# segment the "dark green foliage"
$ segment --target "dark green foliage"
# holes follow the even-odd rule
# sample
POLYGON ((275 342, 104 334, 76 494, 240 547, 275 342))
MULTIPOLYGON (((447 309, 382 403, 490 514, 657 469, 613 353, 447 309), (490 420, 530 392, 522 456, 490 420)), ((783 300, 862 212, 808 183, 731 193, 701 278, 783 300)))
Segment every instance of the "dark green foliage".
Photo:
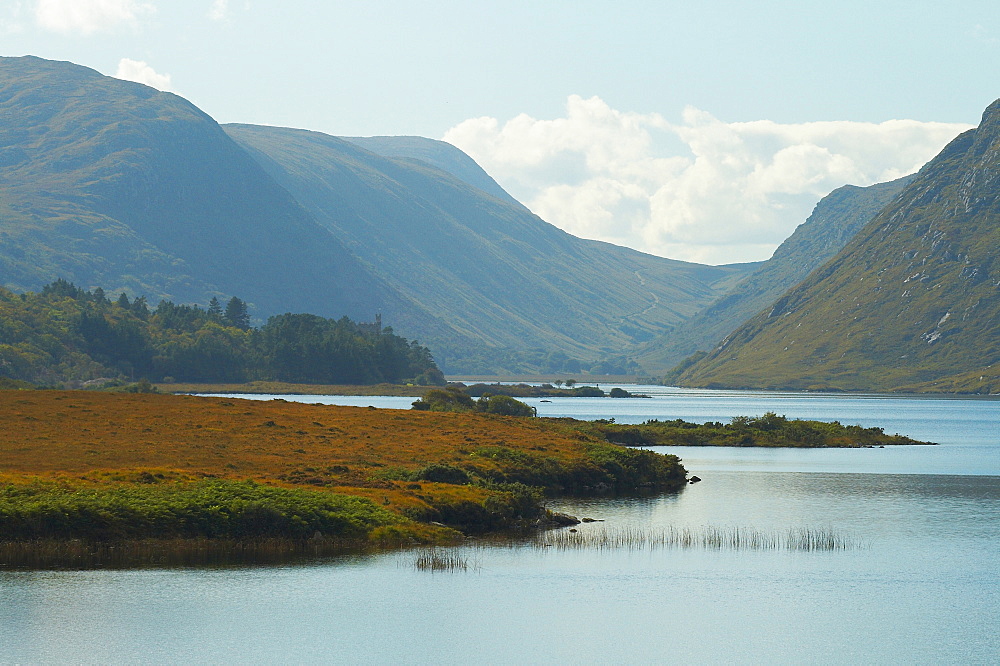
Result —
POLYGON ((433 463, 411 474, 410 478, 415 481, 425 481, 455 484, 468 484, 471 480, 469 474, 463 469, 446 464, 438 463, 433 463))
POLYGON ((243 330, 248 330, 250 327, 250 318, 246 303, 237 297, 233 296, 227 304, 223 317, 224 322, 228 325, 243 330))
POLYGON ((629 488, 677 486, 686 482, 686 473, 677 456, 657 454, 651 451, 599 444, 593 444, 587 447, 589 457, 609 478, 607 482, 613 489, 621 490, 629 488))
MULTIPOLYGON (((453 385, 460 388, 468 395, 474 397, 493 395, 501 395, 519 398, 530 397, 550 397, 554 396, 569 397, 604 397, 605 393, 602 389, 591 386, 573 387, 567 382, 567 389, 555 388, 550 385, 534 386, 526 384, 502 384, 498 383, 490 384, 478 383, 467 386, 458 383, 453 385)), ((556 384, 564 384, 561 380, 556 384)))
POLYGON ((208 315, 214 320, 219 321, 223 317, 223 312, 221 304, 217 297, 213 296, 210 300, 207 310, 208 315))
POLYGON ((420 377, 425 382, 444 383, 428 349, 393 334, 390 328, 377 334, 364 329, 345 317, 337 321, 307 314, 286 314, 269 318, 255 339, 254 346, 261 358, 262 365, 273 378, 289 382, 351 384, 398 383, 420 377))
POLYGON ((474 400, 464 391, 460 388, 455 386, 449 386, 443 389, 432 389, 426 392, 423 398, 413 403, 413 409, 428 411, 464 412, 477 410, 477 406, 474 400))
POLYGON ((465 499, 437 501, 426 507, 407 509, 403 513, 414 520, 438 522, 466 533, 472 534, 523 527, 545 512, 541 504, 542 494, 539 489, 521 484, 496 484, 490 488, 497 491, 491 494, 481 502, 465 499))
POLYGON ((791 419, 769 412, 759 417, 737 416, 728 424, 713 422, 698 424, 679 420, 665 421, 651 420, 639 425, 627 425, 604 421, 592 422, 588 427, 597 431, 610 441, 631 446, 657 446, 661 445, 690 446, 746 446, 815 448, 822 447, 855 447, 912 444, 927 444, 899 435, 886 435, 882 428, 866 428, 856 425, 843 425, 836 421, 832 422, 791 419))
POLYGON ((149 483, 123 486, 87 488, 40 482, 26 486, 0 485, 0 535, 6 540, 25 540, 45 538, 102 540, 181 537, 244 538, 278 537, 309 538, 318 531, 328 536, 363 537, 375 526, 399 524, 399 517, 363 498, 309 490, 278 488, 247 481, 210 480, 194 483, 159 482, 155 475, 149 475, 149 483))
POLYGON ((477 402, 477 410, 484 413, 495 414, 506 416, 532 417, 537 415, 537 409, 508 396, 500 395, 482 396, 477 402))
POLYGON ((453 385, 442 389, 433 389, 425 393, 422 399, 412 403, 413 409, 428 411, 467 412, 477 412, 509 416, 532 417, 537 415, 537 409, 506 395, 484 395, 475 401, 462 387, 453 385))
MULTIPOLYGON (((66 280, 58 280, 37 293, 16 294, 0 289, 0 376, 31 382, 49 384, 106 377, 160 380, 165 377, 192 382, 238 382, 254 379, 323 383, 399 383, 416 378, 425 383, 445 383, 428 349, 393 334, 390 327, 375 333, 343 318, 337 322, 313 315, 284 315, 270 319, 259 331, 225 324, 229 318, 195 306, 177 305, 164 299, 151 313, 142 296, 131 301, 124 293, 113 305, 100 293, 82 290, 66 280)), ((246 305, 239 299, 231 299, 233 316, 244 317, 246 305)))
POLYGON ((593 493, 606 491, 633 492, 642 488, 676 489, 686 484, 686 471, 676 456, 629 448, 602 442, 593 442, 586 445, 586 458, 570 463, 561 462, 543 454, 501 446, 483 446, 473 451, 465 467, 479 483, 520 483, 541 488, 549 492, 593 493))

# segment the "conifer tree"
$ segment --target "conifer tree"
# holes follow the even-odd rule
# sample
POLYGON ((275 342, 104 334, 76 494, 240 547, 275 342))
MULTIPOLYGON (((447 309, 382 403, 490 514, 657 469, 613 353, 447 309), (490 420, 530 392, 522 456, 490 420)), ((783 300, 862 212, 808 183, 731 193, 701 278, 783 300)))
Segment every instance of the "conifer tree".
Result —
POLYGON ((250 327, 250 318, 248 312, 246 303, 235 296, 231 298, 226 307, 224 315, 224 319, 227 324, 247 331, 250 327))
POLYGON ((213 296, 209 303, 207 312, 214 320, 220 320, 223 315, 223 310, 220 302, 217 297, 213 296))

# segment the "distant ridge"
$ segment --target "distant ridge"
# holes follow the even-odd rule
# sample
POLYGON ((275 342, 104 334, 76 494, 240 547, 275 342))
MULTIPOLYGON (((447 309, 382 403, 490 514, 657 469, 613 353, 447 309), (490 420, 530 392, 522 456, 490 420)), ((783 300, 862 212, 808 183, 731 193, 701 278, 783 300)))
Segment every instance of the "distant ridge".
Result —
POLYGON ((985 110, 980 127, 961 134, 940 152, 870 224, 866 225, 834 259, 819 268, 676 378, 684 386, 711 386, 886 391, 890 390, 1000 392, 1000 184, 1000 99, 985 110))

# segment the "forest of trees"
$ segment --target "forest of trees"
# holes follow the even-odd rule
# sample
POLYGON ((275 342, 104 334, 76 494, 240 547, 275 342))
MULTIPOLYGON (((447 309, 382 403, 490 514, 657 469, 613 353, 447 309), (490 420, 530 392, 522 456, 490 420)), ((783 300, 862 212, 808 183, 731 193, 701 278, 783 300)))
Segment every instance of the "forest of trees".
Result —
POLYGON ((131 299, 124 293, 111 301, 99 287, 90 292, 61 279, 45 286, 40 292, 15 293, 0 288, 0 377, 45 385, 80 382, 102 377, 171 382, 240 382, 254 380, 272 380, 303 383, 360 384, 412 382, 427 385, 444 384, 444 378, 427 347, 396 335, 389 329, 356 324, 346 317, 336 320, 309 314, 285 314, 272 317, 260 328, 251 327, 247 304, 235 296, 224 305, 215 297, 205 308, 162 301, 153 309, 142 296, 131 299))

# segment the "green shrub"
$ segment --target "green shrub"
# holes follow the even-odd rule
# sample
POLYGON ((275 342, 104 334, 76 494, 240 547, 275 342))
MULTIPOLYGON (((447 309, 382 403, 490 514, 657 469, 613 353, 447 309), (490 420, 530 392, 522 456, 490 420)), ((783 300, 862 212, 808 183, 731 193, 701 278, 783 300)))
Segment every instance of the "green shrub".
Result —
POLYGON ((479 412, 508 416, 533 417, 537 415, 537 409, 511 397, 503 395, 488 395, 480 398, 476 404, 479 412))
POLYGON ((437 463, 433 463, 413 473, 410 478, 414 481, 426 481, 462 485, 470 483, 471 479, 468 473, 463 469, 446 464, 437 463))
POLYGON ((308 538, 319 532, 327 536, 364 537, 374 527, 401 523, 400 517, 362 498, 312 490, 279 488, 246 481, 207 480, 202 482, 143 484, 102 487, 75 487, 50 483, 0 487, 0 533, 6 541, 49 538, 102 540, 179 537, 239 538, 279 537, 308 538))

